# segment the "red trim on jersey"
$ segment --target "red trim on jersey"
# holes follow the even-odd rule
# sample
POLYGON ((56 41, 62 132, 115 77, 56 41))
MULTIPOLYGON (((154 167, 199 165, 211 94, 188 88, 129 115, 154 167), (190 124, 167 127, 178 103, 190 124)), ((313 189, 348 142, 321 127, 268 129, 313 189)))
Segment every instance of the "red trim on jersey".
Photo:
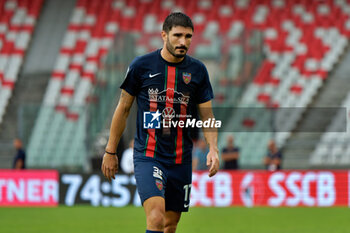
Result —
POLYGON ((166 99, 166 107, 170 107, 173 108, 173 101, 168 101, 174 99, 175 77, 176 79, 176 68, 174 67, 168 66, 167 72, 168 70, 167 77, 167 82, 166 99))
MULTIPOLYGON (((155 132, 156 129, 148 129, 148 133, 149 137, 147 143, 146 153, 146 157, 154 157, 155 147, 156 147, 155 132)), ((157 102, 150 101, 150 112, 154 112, 157 111, 157 102)))
MULTIPOLYGON (((167 82, 166 101, 166 107, 170 107, 173 108, 174 106, 174 101, 168 101, 170 100, 174 100, 174 94, 176 78, 176 67, 167 66, 168 73, 167 76, 167 82)), ((178 154, 176 151, 176 156, 175 160, 177 164, 178 158, 178 154)), ((182 134, 177 136, 178 139, 180 135, 181 139, 182 138, 182 134)), ((180 154, 180 158, 181 160, 181 156, 180 154)), ((180 162, 181 164, 181 161, 180 162)))
MULTIPOLYGON (((183 147, 183 128, 178 127, 177 130, 177 135, 176 150, 176 157, 175 162, 176 164, 180 164, 182 163, 183 147)), ((181 103, 180 112, 180 116, 181 116, 179 120, 181 121, 185 121, 186 119, 185 115, 186 115, 187 104, 181 103)))
MULTIPOLYGON (((172 107, 173 109, 174 103, 173 101, 171 102, 167 99, 172 100, 174 99, 174 94, 176 78, 176 68, 174 67, 168 66, 167 92, 166 93, 167 98, 166 107, 172 107)), ((183 149, 182 150, 183 144, 183 139, 182 135, 183 133, 183 129, 179 127, 177 128, 176 147, 175 152, 176 156, 175 161, 176 164, 180 164, 182 163, 182 159, 183 149)), ((183 117, 186 113, 186 106, 182 104, 181 105, 181 115, 183 116, 178 120, 185 120, 185 117, 183 117)))
MULTIPOLYGON (((173 100, 174 98, 175 85, 177 76, 176 75, 176 67, 174 67, 168 66, 167 87, 166 97, 167 99, 166 103, 166 107, 170 107, 173 108, 174 106, 174 102, 172 101, 167 101, 169 100, 173 100)), ((182 139, 182 128, 178 127, 177 129, 176 146, 175 152, 176 156, 175 161, 176 164, 181 164, 182 162, 182 152, 183 154, 182 147, 183 146, 182 139)), ((186 114, 186 107, 181 105, 181 114, 186 114)), ((183 118, 179 119, 183 121, 183 118)))

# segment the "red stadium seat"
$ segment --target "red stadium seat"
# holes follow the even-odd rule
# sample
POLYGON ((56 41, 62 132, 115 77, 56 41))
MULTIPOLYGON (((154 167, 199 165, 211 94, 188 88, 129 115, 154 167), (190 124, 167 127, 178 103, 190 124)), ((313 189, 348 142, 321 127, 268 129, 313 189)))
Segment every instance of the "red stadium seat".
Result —
POLYGON ((296 84, 292 86, 291 85, 290 91, 295 94, 298 95, 300 95, 303 90, 303 87, 297 84, 296 84))
MULTIPOLYGON (((159 27, 165 17, 173 10, 180 9, 192 17, 195 28, 195 35, 192 42, 191 52, 204 51, 204 55, 215 57, 216 53, 220 55, 239 43, 245 32, 258 31, 262 34, 263 46, 263 51, 265 58, 253 79, 238 102, 238 106, 253 106, 270 108, 289 107, 306 107, 338 60, 345 48, 350 37, 350 25, 348 13, 344 10, 349 3, 341 1, 324 1, 320 3, 313 1, 273 1, 269 0, 249 1, 209 1, 201 0, 189 1, 185 0, 171 1, 154 0, 150 1, 118 1, 78 0, 75 8, 52 75, 52 83, 47 90, 45 97, 48 103, 56 105, 62 118, 62 112, 67 121, 79 121, 81 116, 78 111, 70 110, 76 104, 84 105, 88 101, 91 88, 95 83, 95 78, 101 59, 109 50, 115 35, 120 31, 134 31, 142 33, 142 37, 136 40, 136 49, 145 53, 159 46, 159 27), (70 77, 71 72, 77 72, 77 79, 70 77), (81 61, 73 60, 76 55, 82 56, 81 61), (210 46, 216 43, 220 37, 219 46, 210 46), (81 37, 87 31, 89 36, 81 37)), ((4 34, 0 30, 1 49, 7 55, 14 53, 22 54, 24 48, 16 48, 7 41, 3 41, 8 31, 12 30, 18 33, 24 28, 30 34, 34 26, 30 22, 21 28, 17 26, 7 27, 4 34)), ((0 13, 0 23, 9 24, 14 13, 12 9, 0 13)), ((224 72, 220 87, 224 87, 230 82, 227 77, 234 77, 226 72, 230 65, 221 65, 224 72)), ((39 8, 38 1, 26 1, 30 6, 30 15, 36 16, 39 8)), ((225 103, 229 97, 225 91, 218 91, 215 101, 219 103, 225 103)), ((252 129, 258 126, 247 117, 241 124, 252 129)), ((290 132, 286 132, 283 141, 289 136, 290 132)), ((248 52, 252 48, 248 47, 243 52, 248 52)), ((289 121, 298 120, 297 116, 289 121)), ((290 131, 295 123, 291 122, 290 131)))
POLYGON ((7 93, 5 99, 1 100, 2 103, 0 107, 0 123, 1 123, 8 101, 11 96, 19 71, 33 31, 37 17, 42 5, 42 1, 35 0, 31 1, 27 0, 21 0, 17 1, 0 1, 0 58, 1 58, 6 57, 6 61, 2 59, 0 62, 4 62, 0 66, 0 72, 1 76, 0 81, 0 93, 2 92, 7 93))

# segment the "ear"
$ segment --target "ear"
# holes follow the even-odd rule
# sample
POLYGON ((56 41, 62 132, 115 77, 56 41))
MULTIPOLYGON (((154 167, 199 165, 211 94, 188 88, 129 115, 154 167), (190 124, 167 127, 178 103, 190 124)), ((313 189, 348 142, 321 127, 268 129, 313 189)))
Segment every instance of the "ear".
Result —
POLYGON ((163 30, 162 29, 161 35, 164 42, 168 41, 167 40, 167 38, 168 34, 163 30))

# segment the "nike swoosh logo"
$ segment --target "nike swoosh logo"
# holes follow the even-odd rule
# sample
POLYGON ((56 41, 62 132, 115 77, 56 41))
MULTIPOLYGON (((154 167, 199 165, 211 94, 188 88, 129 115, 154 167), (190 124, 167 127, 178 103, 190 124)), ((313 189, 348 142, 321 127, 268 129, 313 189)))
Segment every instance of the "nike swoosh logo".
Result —
POLYGON ((184 204, 184 208, 188 208, 189 206, 189 204, 184 204))
POLYGON ((149 78, 152 78, 162 73, 157 73, 155 74, 149 74, 149 78))

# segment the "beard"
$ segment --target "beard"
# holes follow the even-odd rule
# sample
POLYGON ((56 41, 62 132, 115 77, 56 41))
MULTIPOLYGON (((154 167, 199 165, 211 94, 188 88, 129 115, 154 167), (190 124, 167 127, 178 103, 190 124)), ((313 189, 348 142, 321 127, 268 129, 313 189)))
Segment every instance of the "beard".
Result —
POLYGON ((171 54, 175 57, 177 58, 181 58, 185 57, 185 56, 187 52, 187 47, 183 46, 176 47, 174 48, 170 43, 169 39, 168 38, 166 45, 166 47, 170 54, 171 54), (185 53, 178 54, 177 55, 175 50, 177 49, 181 49, 185 50, 185 53))

